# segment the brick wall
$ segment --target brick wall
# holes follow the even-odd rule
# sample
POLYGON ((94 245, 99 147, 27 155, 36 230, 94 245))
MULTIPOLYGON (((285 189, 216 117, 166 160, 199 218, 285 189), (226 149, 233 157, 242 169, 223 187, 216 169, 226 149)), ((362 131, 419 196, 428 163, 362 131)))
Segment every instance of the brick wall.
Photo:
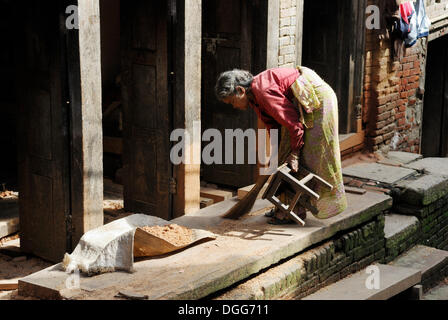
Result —
POLYGON ((446 195, 427 205, 419 205, 411 204, 401 201, 395 204, 397 211, 403 214, 416 216, 420 220, 421 228, 420 243, 423 245, 429 246, 444 250, 448 250, 448 195, 446 195))
MULTIPOLYGON (((397 150, 420 153, 420 142, 423 107, 425 71, 427 47, 427 38, 420 38, 415 45, 406 49, 402 58, 394 59, 393 54, 392 41, 386 38, 382 28, 382 31, 366 30, 365 74, 364 85, 364 100, 363 121, 366 126, 366 143, 370 151, 382 151, 397 150)), ((430 19, 448 14, 448 0, 426 0, 427 12, 430 19)), ((378 4, 377 0, 369 0, 368 5, 374 5, 378 4)))
POLYGON ((280 0, 279 25, 279 41, 278 64, 279 67, 296 67, 296 38, 297 16, 297 8, 295 0, 280 0))

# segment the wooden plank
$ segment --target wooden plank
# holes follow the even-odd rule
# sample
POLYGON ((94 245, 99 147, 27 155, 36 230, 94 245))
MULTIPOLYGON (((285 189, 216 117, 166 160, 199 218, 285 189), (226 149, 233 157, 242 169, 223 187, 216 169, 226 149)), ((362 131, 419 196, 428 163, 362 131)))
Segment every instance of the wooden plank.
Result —
POLYGON ((73 33, 69 32, 67 36, 68 74, 71 101, 71 120, 72 128, 71 141, 72 149, 71 174, 71 202, 72 228, 73 232, 71 242, 73 249, 83 234, 88 231, 102 225, 104 221, 103 212, 103 154, 101 72, 101 53, 99 0, 78 0, 78 6, 81 13, 79 21, 79 32, 73 33))
POLYGON ((203 197, 213 199, 215 203, 223 201, 229 199, 233 197, 233 193, 229 191, 222 190, 209 188, 207 187, 201 187, 200 192, 200 196, 203 197))
POLYGON ((119 137, 112 137, 104 136, 103 141, 103 151, 106 153, 110 153, 120 155, 123 153, 123 139, 119 137))
POLYGON ((366 190, 361 188, 352 187, 348 186, 343 187, 345 188, 345 192, 356 194, 360 194, 361 195, 366 193, 366 190))
POLYGON ((365 132, 363 131, 350 135, 346 140, 340 141, 340 148, 341 152, 355 146, 362 144, 364 141, 365 132))
MULTIPOLYGON (((392 198, 380 194, 368 192, 365 196, 347 195, 349 206, 345 212, 329 219, 319 220, 312 215, 306 219, 308 227, 303 228, 295 226, 268 225, 262 211, 256 216, 251 215, 262 209, 272 207, 268 200, 257 200, 252 209, 243 222, 224 219, 220 216, 237 202, 234 198, 176 219, 170 222, 192 228, 205 229, 216 233, 230 235, 219 237, 213 241, 204 243, 159 259, 146 259, 135 263, 136 272, 132 273, 118 272, 106 273, 92 277, 83 277, 81 283, 82 292, 78 296, 72 295, 72 299, 111 299, 118 291, 127 290, 150 296, 149 299, 199 299, 232 285, 284 259, 303 251, 313 245, 331 238, 336 234, 348 230, 372 220, 392 205, 392 198), (192 261, 196 262, 192 269, 192 261), (164 272, 162 277, 160 271, 164 272)), ((63 299, 66 293, 65 284, 69 275, 54 265, 46 269, 26 277, 19 282, 19 294, 37 296, 42 299, 52 297, 63 299)))
POLYGON ((18 289, 18 282, 19 278, 14 278, 16 279, 12 279, 0 280, 0 291, 5 290, 5 291, 14 290, 18 289))

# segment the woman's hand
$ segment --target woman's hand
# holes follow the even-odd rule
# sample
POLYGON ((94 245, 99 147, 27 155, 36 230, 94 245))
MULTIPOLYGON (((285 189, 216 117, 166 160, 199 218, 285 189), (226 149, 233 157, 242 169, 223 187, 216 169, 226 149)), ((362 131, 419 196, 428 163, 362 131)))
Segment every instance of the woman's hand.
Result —
POLYGON ((299 166, 299 159, 298 152, 293 152, 295 151, 291 152, 287 159, 287 162, 289 166, 293 172, 298 172, 299 166))

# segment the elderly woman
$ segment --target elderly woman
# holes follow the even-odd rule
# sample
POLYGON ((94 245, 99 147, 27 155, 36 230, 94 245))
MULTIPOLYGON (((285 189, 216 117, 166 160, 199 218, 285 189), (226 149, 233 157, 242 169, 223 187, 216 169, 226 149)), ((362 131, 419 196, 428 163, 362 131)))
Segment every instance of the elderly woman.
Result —
MULTIPOLYGON (((338 111, 337 98, 331 87, 326 83, 311 69, 302 66, 295 68, 276 68, 267 70, 255 76, 247 71, 236 69, 222 73, 218 78, 215 89, 216 96, 220 101, 229 104, 238 109, 245 110, 249 107, 253 108, 259 117, 265 124, 268 130, 275 129, 281 129, 281 140, 279 150, 279 160, 285 159, 293 172, 299 172, 300 165, 318 175, 333 185, 333 189, 329 191, 318 185, 315 190, 320 194, 320 199, 316 202, 312 203, 318 210, 317 218, 324 219, 334 216, 346 209, 347 205, 343 183, 338 135, 338 111)), ((270 223, 280 224, 293 222, 282 212, 278 211, 271 214, 272 218, 270 223)), ((283 189, 280 196, 281 200, 290 199, 292 195, 291 190, 283 189)), ((295 211, 303 221, 307 213, 304 208, 298 207, 295 211)))

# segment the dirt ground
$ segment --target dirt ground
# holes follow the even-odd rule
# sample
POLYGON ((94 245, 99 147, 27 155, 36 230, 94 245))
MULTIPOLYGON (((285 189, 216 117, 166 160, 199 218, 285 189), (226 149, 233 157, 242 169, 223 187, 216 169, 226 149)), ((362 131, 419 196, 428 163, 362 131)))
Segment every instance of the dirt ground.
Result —
MULTIPOLYGON (((0 239, 0 283, 5 280, 9 280, 21 278, 46 268, 54 264, 35 256, 24 254, 20 252, 20 241, 19 234, 17 233, 0 239)), ((123 210, 123 200, 105 196, 104 205, 104 224, 105 224, 132 214, 123 210)), ((38 300, 33 298, 18 296, 18 290, 0 290, 0 300, 38 300)))

